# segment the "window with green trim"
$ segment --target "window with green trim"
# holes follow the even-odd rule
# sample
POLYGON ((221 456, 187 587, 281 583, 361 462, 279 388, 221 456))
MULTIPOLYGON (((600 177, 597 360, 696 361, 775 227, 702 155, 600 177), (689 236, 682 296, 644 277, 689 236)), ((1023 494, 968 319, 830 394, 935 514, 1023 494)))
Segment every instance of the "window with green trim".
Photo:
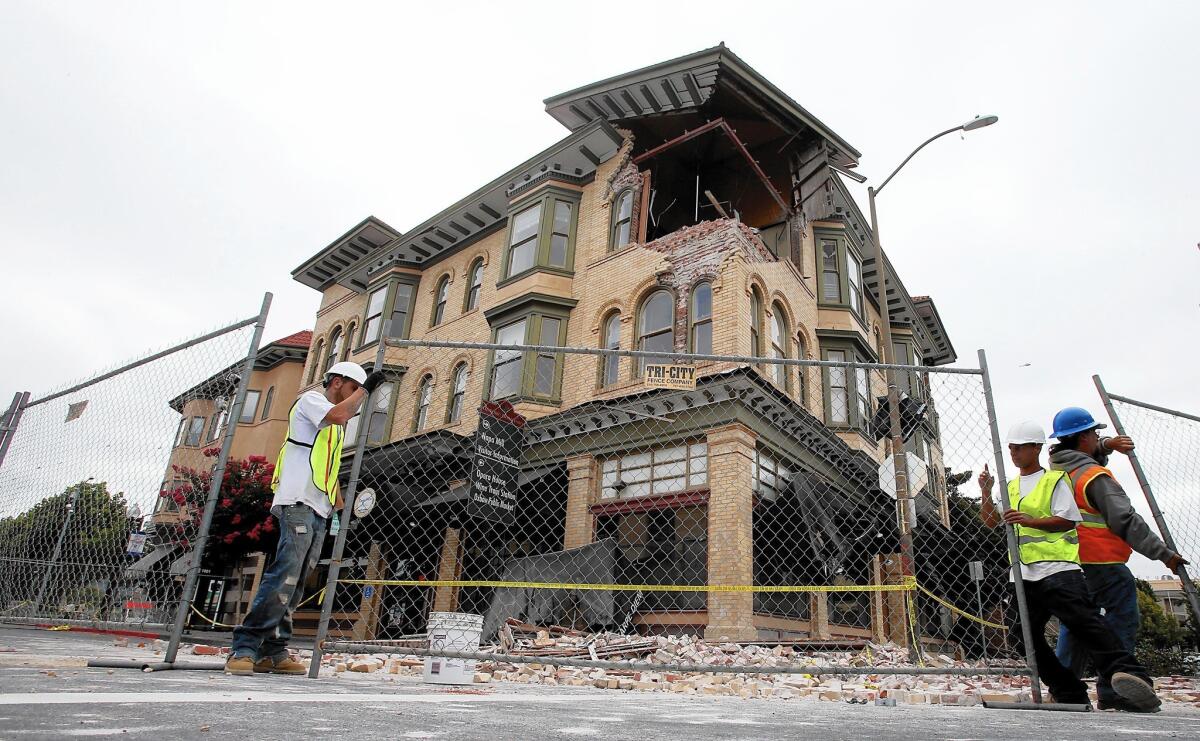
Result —
MULTIPOLYGON (((658 290, 651 294, 641 305, 637 314, 637 349, 641 351, 673 351, 675 343, 674 338, 674 297, 668 290, 658 290)), ((634 365, 636 377, 640 377, 646 364, 663 364, 671 362, 668 356, 650 357, 639 357, 634 365)))
POLYGON ((501 280, 508 280, 537 269, 565 272, 573 271, 574 247, 577 219, 578 194, 555 189, 546 189, 535 203, 522 202, 510 219, 509 233, 501 280))
POLYGON ((464 313, 472 310, 478 307, 483 277, 484 265, 482 258, 477 258, 468 271, 468 283, 464 300, 464 313))
MULTIPOLYGON (((872 413, 870 370, 859 367, 823 367, 825 387, 824 400, 826 424, 833 427, 856 428, 867 431, 872 413)), ((870 362, 857 357, 855 352, 847 349, 824 349, 823 359, 836 362, 870 362)))
POLYGON ((469 376, 469 369, 466 361, 457 365, 452 375, 452 382, 447 407, 447 423, 457 423, 461 418, 469 376))
MULTIPOLYGON (((367 444, 375 444, 386 442, 390 427, 391 418, 394 408, 396 382, 388 381, 379 385, 371 395, 364 407, 368 415, 367 444)), ((347 422, 343 450, 349 449, 356 445, 363 414, 362 410, 347 422)))
MULTIPOLYGON (((783 308, 778 302, 772 305, 773 316, 771 330, 772 358, 777 359, 786 359, 790 357, 790 333, 783 308)), ((791 393, 791 367, 784 363, 772 363, 770 370, 770 375, 776 386, 785 391, 791 393)))
POLYGON ((433 384, 433 378, 429 375, 425 375, 421 380, 418 387, 415 409, 413 428, 413 432, 419 432, 423 430, 428 422, 429 410, 432 402, 433 384))
POLYGON ((862 260, 855 247, 850 244, 844 235, 818 231, 816 235, 818 244, 818 255, 820 276, 820 303, 824 305, 835 305, 851 309, 860 319, 865 317, 865 313, 862 268, 862 260))
POLYGON ((442 277, 439 281, 435 290, 435 297, 430 326, 434 327, 442 323, 448 298, 449 275, 442 277))
POLYGON ((411 282, 392 280, 388 284, 372 289, 368 296, 367 307, 364 317, 360 349, 379 340, 383 330, 384 318, 388 319, 388 336, 392 338, 405 339, 409 336, 412 309, 416 294, 415 285, 411 282))
MULTIPOLYGON (((557 402, 560 396, 564 354, 545 351, 495 350, 492 357, 487 396, 492 400, 515 399, 550 402, 557 402)), ((535 313, 531 313, 501 326, 495 332, 495 345, 528 345, 559 346, 565 343, 566 317, 535 313)))
POLYGON ((697 354, 712 354, 712 325, 713 303, 712 285, 708 281, 699 283, 691 291, 691 310, 689 314, 690 329, 689 340, 690 351, 697 354))

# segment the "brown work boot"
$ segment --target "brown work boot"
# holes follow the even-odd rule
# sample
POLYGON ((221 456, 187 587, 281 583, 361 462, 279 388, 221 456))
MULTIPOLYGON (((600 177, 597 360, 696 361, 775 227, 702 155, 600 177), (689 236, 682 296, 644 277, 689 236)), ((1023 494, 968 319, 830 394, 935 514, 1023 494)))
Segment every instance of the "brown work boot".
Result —
POLYGON ((291 658, 291 656, 285 654, 275 658, 264 657, 253 664, 253 673, 269 673, 291 675, 298 675, 307 674, 308 666, 291 658))
POLYGON ((231 675, 249 675, 253 674, 255 667, 255 661, 249 656, 232 656, 225 662, 225 673, 231 675))

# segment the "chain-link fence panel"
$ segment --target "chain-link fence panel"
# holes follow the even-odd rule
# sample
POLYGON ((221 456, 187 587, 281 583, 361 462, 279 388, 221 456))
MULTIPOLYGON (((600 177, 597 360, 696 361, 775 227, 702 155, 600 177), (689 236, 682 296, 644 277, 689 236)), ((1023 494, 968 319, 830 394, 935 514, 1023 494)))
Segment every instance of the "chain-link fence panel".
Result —
POLYGON ((6 414, 0 452, 0 619, 73 624, 162 626, 174 619, 186 570, 186 553, 195 541, 205 493, 194 490, 200 479, 210 477, 230 419, 232 395, 243 367, 255 319, 247 319, 152 354, 69 387, 33 398, 28 393, 18 394, 6 414))
MULTIPOLYGON (((1160 535, 1169 547, 1195 563, 1200 557, 1200 513, 1195 506, 1200 485, 1200 415, 1175 410, 1107 392, 1097 375, 1094 380, 1117 433, 1134 438, 1136 450, 1129 458, 1160 535)), ((1180 568, 1181 589, 1196 624, 1200 626, 1200 597, 1186 570, 1180 568)))
POLYGON ((983 527, 967 485, 994 454, 981 371, 892 365, 904 455, 891 455, 887 366, 844 362, 845 355, 826 361, 655 353, 654 337, 646 338, 641 352, 559 347, 558 319, 536 316, 498 330, 496 344, 393 341, 379 352, 387 378, 347 428, 347 478, 343 488, 354 510, 337 542, 328 544, 322 566, 305 598, 332 586, 327 627, 316 609, 295 614, 298 631, 317 629, 327 650, 417 651, 452 658, 456 646, 424 640, 465 615, 480 616, 476 629, 487 651, 546 662, 622 660, 663 665, 744 666, 730 646, 773 646, 771 667, 806 651, 834 649, 904 657, 892 669, 916 670, 929 656, 958 659, 947 671, 971 674, 995 659, 1011 672, 1021 670, 1004 626, 1010 602, 1004 534, 983 527))

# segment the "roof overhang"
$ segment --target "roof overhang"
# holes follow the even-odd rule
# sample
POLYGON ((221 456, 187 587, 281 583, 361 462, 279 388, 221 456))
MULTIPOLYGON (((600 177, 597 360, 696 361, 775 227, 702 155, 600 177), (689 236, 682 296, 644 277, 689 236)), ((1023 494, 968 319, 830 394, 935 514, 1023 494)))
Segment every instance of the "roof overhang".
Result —
POLYGON ((794 100, 721 44, 711 48, 600 81, 548 98, 544 102, 548 113, 569 129, 577 130, 598 120, 617 122, 649 116, 696 110, 704 106, 722 84, 727 84, 750 96, 797 132, 809 128, 828 141, 837 154, 834 161, 845 166, 855 165, 862 154, 794 100))
POLYGON ((382 225, 372 216, 292 273, 296 280, 320 291, 335 283, 361 293, 379 272, 396 266, 419 268, 463 248, 506 222, 511 195, 535 179, 552 177, 559 173, 564 180, 575 181, 592 177, 599 165, 616 155, 624 138, 606 121, 594 121, 403 234, 391 230, 392 238, 370 250, 361 249, 364 243, 358 231, 366 225, 382 225), (347 260, 350 253, 358 255, 354 260, 347 260))
POLYGON ((932 298, 925 296, 913 300, 918 315, 921 319, 932 343, 933 357, 929 359, 935 365, 941 365, 951 363, 957 360, 957 355, 935 305, 932 298))
POLYGON ((293 279, 314 289, 323 290, 331 284, 347 269, 367 256, 401 236, 399 232, 374 216, 369 216, 303 264, 292 271, 293 279))

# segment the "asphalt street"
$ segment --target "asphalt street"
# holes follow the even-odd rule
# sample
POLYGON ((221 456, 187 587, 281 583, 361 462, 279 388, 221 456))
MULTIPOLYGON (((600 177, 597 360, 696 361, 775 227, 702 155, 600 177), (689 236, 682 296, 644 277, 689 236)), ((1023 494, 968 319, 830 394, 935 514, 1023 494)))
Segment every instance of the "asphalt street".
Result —
MULTIPOLYGON (((972 707, 910 706, 891 708, 805 700, 750 700, 561 687, 537 687, 502 683, 458 689, 423 684, 417 679, 346 674, 320 679, 269 676, 231 677, 212 671, 174 671, 147 673, 125 669, 88 669, 87 658, 153 658, 152 647, 117 648, 110 637, 0 627, 0 739, 99 737, 211 739, 218 738, 289 739, 312 735, 330 738, 555 739, 739 739, 819 738, 826 739, 1037 739, 1200 738, 1200 709, 1174 705, 1155 715, 1003 711, 972 707)), ((212 661, 211 657, 187 657, 190 661, 212 661)))

